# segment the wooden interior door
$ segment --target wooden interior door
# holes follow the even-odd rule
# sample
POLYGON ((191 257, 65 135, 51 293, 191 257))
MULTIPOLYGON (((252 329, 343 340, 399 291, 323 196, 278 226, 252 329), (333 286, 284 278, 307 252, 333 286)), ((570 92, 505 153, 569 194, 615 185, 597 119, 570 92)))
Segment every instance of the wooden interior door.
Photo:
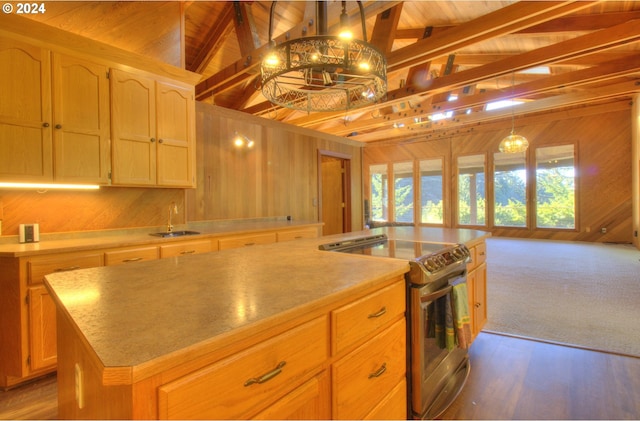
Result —
POLYGON ((328 235, 342 233, 350 231, 350 208, 348 188, 349 172, 350 159, 344 157, 329 155, 320 153, 321 205, 320 213, 322 222, 324 222, 323 231, 323 235, 328 235))

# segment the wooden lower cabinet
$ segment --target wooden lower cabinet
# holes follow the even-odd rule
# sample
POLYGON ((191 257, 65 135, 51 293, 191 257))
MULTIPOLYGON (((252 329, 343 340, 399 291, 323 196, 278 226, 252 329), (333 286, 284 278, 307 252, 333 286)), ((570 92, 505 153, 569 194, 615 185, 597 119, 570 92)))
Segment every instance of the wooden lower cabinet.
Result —
MULTIPOLYGON (((364 419, 374 408, 373 404, 384 400, 400 383, 405 381, 406 367, 406 320, 402 319, 334 364, 332 368, 332 379, 334 392, 333 409, 333 419, 364 419)), ((391 419, 404 419, 406 415, 406 399, 404 404, 401 408, 397 408, 391 419)), ((403 396, 406 398, 406 390, 403 396)))
MULTIPOLYGON (((61 342, 58 377, 59 417, 63 419, 123 418, 130 419, 407 419, 406 361, 406 343, 404 295, 389 293, 404 289, 404 277, 398 276, 392 283, 362 291, 350 302, 327 303, 311 315, 290 319, 280 319, 283 324, 272 326, 263 330, 247 331, 239 341, 224 346, 224 357, 216 357, 218 351, 212 350, 212 354, 189 350, 199 356, 194 359, 166 356, 161 364, 167 370, 157 370, 148 377, 135 380, 133 384, 125 384, 118 378, 104 375, 104 369, 62 311, 57 313, 61 342), (383 305, 390 311, 375 312, 376 324, 364 337, 354 337, 334 354, 330 342, 336 339, 335 316, 355 307, 358 318, 372 315, 371 309, 379 307, 381 294, 385 299, 383 305), (76 367, 81 367, 84 396, 80 405, 76 389, 76 367)), ((138 367, 130 367, 137 373, 138 367)))
POLYGON ((28 288, 29 324, 29 366, 32 371, 38 371, 49 368, 54 367, 57 361, 57 357, 55 315, 56 310, 55 305, 44 285, 28 288))
POLYGON ((468 266, 467 280, 469 307, 471 322, 473 340, 483 328, 487 320, 487 305, 486 294, 487 276, 486 253, 486 244, 484 241, 470 248, 471 256, 471 261, 468 266))

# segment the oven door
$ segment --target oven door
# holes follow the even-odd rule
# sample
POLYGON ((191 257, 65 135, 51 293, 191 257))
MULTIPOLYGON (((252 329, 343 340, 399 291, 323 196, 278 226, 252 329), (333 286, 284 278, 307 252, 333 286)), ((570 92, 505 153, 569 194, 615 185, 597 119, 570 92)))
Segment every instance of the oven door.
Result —
POLYGON ((411 404, 414 418, 432 419, 440 415, 453 401, 464 385, 469 369, 467 350, 457 347, 455 343, 455 333, 453 329, 453 318, 451 310, 453 285, 466 281, 466 272, 456 276, 419 286, 415 285, 410 287, 410 300, 411 326, 410 340, 411 404))

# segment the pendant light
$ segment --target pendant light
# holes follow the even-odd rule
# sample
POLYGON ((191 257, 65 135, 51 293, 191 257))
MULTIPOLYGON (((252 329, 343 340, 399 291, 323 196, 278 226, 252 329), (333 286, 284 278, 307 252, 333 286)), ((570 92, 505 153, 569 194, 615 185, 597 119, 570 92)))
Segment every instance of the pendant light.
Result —
POLYGON ((357 1, 362 29, 362 39, 358 39, 350 32, 349 17, 346 11, 347 1, 341 1, 342 11, 340 18, 340 35, 331 35, 327 33, 327 1, 316 1, 316 17, 317 35, 291 39, 277 45, 273 39, 274 10, 277 2, 273 1, 270 9, 269 30, 269 39, 270 49, 261 64, 261 89, 264 96, 273 104, 290 109, 312 112, 320 112, 351 110, 373 104, 383 98, 387 91, 386 60, 381 51, 367 41, 364 11, 361 1, 357 1))
MULTIPOLYGON (((512 104, 512 126, 510 134, 504 138, 502 140, 499 145, 499 151, 503 153, 518 153, 526 151, 529 145, 528 140, 524 136, 515 134, 515 112, 512 104)), ((512 96, 513 96, 515 73, 512 73, 512 96)))

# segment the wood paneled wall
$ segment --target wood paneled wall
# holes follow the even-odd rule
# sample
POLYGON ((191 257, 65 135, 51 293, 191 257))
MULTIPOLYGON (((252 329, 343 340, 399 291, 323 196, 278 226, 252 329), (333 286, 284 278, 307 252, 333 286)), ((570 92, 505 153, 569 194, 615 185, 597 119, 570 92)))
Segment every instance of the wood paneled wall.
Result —
POLYGON ((66 232, 141 227, 162 226, 166 224, 168 207, 173 200, 178 206, 180 213, 173 218, 174 225, 191 221, 290 216, 296 220, 318 221, 319 192, 318 173, 318 154, 320 150, 337 152, 351 157, 352 165, 351 189, 353 209, 351 226, 356 230, 362 228, 362 147, 354 142, 243 114, 207 104, 197 103, 197 189, 174 189, 105 187, 97 191, 49 191, 45 192, 0 190, 0 203, 3 222, 2 235, 17 235, 20 223, 39 223, 42 233, 66 232), (237 132, 254 141, 255 146, 247 151, 233 146, 233 136, 237 132))
POLYGON ((361 145, 336 137, 244 114, 208 104, 198 103, 196 111, 197 117, 197 188, 187 192, 188 219, 192 221, 264 217, 289 216, 297 220, 318 221, 319 190, 318 171, 318 154, 320 150, 336 152, 350 156, 352 168, 351 188, 353 208, 352 227, 359 230, 362 226, 362 210, 361 145), (254 142, 253 148, 236 148, 233 143, 236 133, 246 137, 254 142))
MULTIPOLYGON (((530 238, 539 238, 604 242, 632 242, 631 139, 631 109, 629 103, 591 107, 518 119, 516 125, 516 133, 523 135, 531 142, 527 157, 530 167, 535 161, 535 148, 545 146, 570 143, 576 144, 577 186, 577 230, 556 230, 528 228, 477 227, 490 230, 494 235, 530 238), (606 235, 599 232, 602 227, 608 228, 606 235)), ((511 121, 488 125, 484 128, 432 140, 421 140, 396 146, 382 146, 368 145, 364 151, 365 199, 369 196, 368 176, 368 166, 372 164, 407 161, 439 157, 445 157, 445 184, 446 206, 445 227, 455 227, 452 201, 455 200, 453 162, 460 155, 485 154, 488 164, 491 165, 493 152, 497 152, 500 140, 509 133, 511 121)))

